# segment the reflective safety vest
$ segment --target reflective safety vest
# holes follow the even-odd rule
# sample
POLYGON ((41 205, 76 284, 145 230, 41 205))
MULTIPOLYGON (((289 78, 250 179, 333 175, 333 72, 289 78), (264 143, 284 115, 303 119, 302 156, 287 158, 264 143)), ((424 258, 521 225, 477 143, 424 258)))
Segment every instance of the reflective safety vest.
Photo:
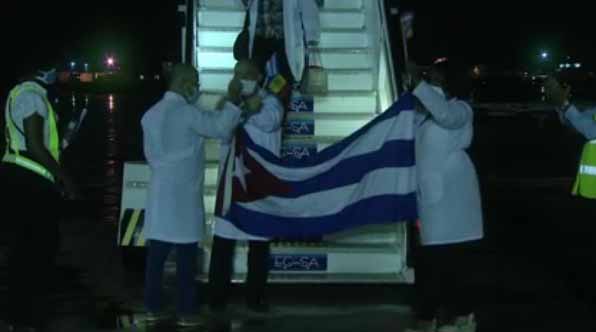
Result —
POLYGON ((11 163, 31 171, 53 182, 56 182, 50 171, 37 162, 23 155, 23 151, 19 151, 18 140, 19 135, 24 137, 26 135, 17 126, 12 116, 11 111, 18 96, 25 92, 31 92, 40 95, 45 102, 48 112, 47 127, 48 125, 50 139, 48 149, 52 157, 58 162, 60 161, 59 135, 57 126, 56 115, 51 104, 46 96, 42 87, 35 83, 31 82, 26 82, 17 86, 10 92, 5 111, 6 128, 5 132, 6 140, 6 147, 2 162, 11 163))

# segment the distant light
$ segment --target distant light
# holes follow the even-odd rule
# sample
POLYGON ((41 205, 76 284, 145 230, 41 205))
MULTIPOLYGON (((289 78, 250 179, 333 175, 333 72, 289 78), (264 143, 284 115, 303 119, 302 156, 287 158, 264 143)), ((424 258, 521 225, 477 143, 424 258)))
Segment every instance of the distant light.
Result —
POLYGON ((87 63, 84 64, 85 71, 88 71, 89 67, 89 64, 87 63))
POLYGON ((158 74, 157 73, 154 77, 155 80, 160 80, 160 75, 158 74))
POLYGON ((109 66, 113 66, 115 62, 114 58, 112 57, 108 57, 107 59, 107 63, 109 66))
POLYGON ((144 80, 145 78, 145 76, 144 75, 140 75, 139 78, 140 80, 144 80))
POLYGON ((575 63, 575 68, 581 68, 581 63, 575 63))
POLYGON ((561 64, 560 63, 559 68, 564 68, 565 66, 565 64, 561 64))
POLYGON ((473 69, 473 72, 475 76, 480 76, 481 72, 480 68, 479 66, 475 66, 473 69))
POLYGON ((73 70, 76 66, 76 62, 72 61, 71 63, 70 61, 70 66, 73 70))
POLYGON ((543 52, 542 51, 541 56, 543 59, 547 59, 549 55, 547 52, 543 52))
POLYGON ((565 64, 565 68, 571 68, 571 64, 565 64))

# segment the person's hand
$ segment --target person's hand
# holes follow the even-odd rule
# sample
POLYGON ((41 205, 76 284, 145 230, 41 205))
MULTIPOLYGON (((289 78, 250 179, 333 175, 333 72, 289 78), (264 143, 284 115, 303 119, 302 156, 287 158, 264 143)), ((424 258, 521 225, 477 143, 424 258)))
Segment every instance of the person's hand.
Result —
POLYGON ((235 78, 230 81, 230 82, 228 86, 228 96, 231 101, 237 104, 239 103, 241 99, 242 85, 241 81, 235 78))
POLYGON ((412 61, 408 61, 406 65, 406 73, 411 87, 415 87, 421 82, 422 78, 422 72, 421 68, 412 61))
POLYGON ((562 85, 555 79, 550 77, 545 80, 544 84, 544 88, 547 102, 551 104, 557 108, 555 109, 560 109, 568 102, 571 95, 571 87, 567 85, 562 85))
POLYGON ((245 104, 244 109, 245 109, 248 116, 260 112, 262 105, 262 99, 259 95, 255 95, 248 98, 245 102, 245 104))

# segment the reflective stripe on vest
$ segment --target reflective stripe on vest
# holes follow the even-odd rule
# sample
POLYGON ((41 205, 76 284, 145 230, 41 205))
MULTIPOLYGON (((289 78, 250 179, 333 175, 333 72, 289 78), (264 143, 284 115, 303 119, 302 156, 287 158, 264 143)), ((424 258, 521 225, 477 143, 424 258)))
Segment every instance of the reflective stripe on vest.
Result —
POLYGON ((584 145, 582 152, 580 164, 578 168, 578 173, 573 187, 572 194, 575 195, 579 195, 586 198, 596 199, 596 140, 591 140, 584 145))
POLYGON ((55 183, 53 175, 47 169, 37 162, 20 154, 17 137, 22 134, 16 126, 13 120, 11 112, 17 97, 24 92, 31 92, 37 94, 42 97, 46 105, 48 112, 48 119, 47 123, 50 137, 48 150, 53 158, 58 162, 60 161, 59 138, 55 113, 51 104, 45 95, 45 91, 38 84, 31 82, 26 82, 17 86, 11 91, 7 102, 5 111, 6 133, 6 151, 1 161, 11 163, 29 170, 55 183))

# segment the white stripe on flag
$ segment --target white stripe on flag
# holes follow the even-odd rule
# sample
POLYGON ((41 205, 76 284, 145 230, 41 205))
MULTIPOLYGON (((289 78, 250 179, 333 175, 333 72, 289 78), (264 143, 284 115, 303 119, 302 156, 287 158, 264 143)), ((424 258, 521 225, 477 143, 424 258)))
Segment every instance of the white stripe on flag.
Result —
POLYGON ((283 198, 270 196, 258 201, 247 203, 237 203, 242 207, 256 212, 285 217, 300 217, 304 218, 317 217, 339 213, 346 207, 363 200, 382 195, 406 195, 416 191, 416 176, 414 166, 404 168, 388 168, 378 169, 369 173, 358 183, 329 190, 305 195, 297 198, 283 198))
POLYGON ((268 162, 257 153, 249 149, 247 150, 254 159, 271 173, 283 180, 290 181, 302 181, 325 172, 343 160, 379 150, 387 141, 394 140, 413 140, 414 134, 413 132, 414 128, 413 123, 415 112, 408 111, 400 114, 396 117, 389 118, 381 122, 353 142, 335 157, 323 163, 311 167, 289 168, 268 162))

